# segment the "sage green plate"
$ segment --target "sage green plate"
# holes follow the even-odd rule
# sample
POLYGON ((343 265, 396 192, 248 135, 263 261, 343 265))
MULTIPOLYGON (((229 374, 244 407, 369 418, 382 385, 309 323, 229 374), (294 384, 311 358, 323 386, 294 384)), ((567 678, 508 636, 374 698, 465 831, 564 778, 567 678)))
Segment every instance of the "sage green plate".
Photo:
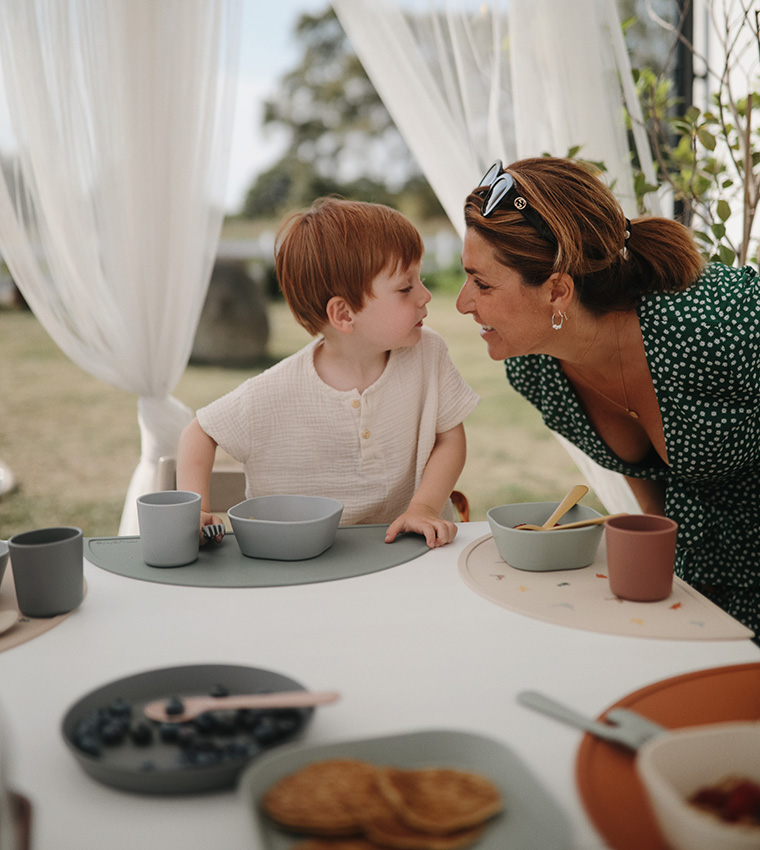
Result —
POLYGON ((487 824, 484 834, 476 844, 478 850, 565 850, 572 845, 569 822, 563 811, 517 756, 497 740, 474 733, 450 730, 426 730, 390 736, 313 746, 288 745, 255 761, 241 774, 238 791, 245 806, 249 809, 259 842, 252 844, 266 850, 290 850, 295 842, 294 835, 281 830, 260 811, 259 802, 262 796, 276 781, 310 763, 329 759, 346 758, 365 760, 378 765, 392 765, 403 768, 450 767, 479 772, 490 778, 500 789, 504 802, 504 811, 487 824))

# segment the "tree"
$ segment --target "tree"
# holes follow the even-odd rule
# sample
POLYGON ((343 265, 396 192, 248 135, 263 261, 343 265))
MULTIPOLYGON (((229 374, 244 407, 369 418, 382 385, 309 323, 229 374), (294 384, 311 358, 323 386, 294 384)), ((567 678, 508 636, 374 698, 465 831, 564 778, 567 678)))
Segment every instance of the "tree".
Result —
POLYGON ((266 102, 263 123, 265 127, 280 127, 289 134, 287 150, 281 160, 260 176, 248 192, 242 214, 248 217, 277 217, 287 210, 308 205, 318 196, 333 193, 356 199, 386 203, 425 218, 443 215, 440 206, 354 52, 334 12, 329 9, 318 15, 303 14, 297 21, 295 35, 303 47, 299 64, 281 78, 276 96, 266 102))

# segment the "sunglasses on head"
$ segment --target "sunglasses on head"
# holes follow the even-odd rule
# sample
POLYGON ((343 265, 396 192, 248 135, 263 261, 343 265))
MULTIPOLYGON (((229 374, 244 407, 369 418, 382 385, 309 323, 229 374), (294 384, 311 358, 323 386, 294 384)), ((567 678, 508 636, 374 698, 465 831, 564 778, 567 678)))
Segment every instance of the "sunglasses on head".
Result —
POLYGON ((481 211, 481 215, 485 218, 490 217, 496 210, 512 208, 520 212, 524 219, 545 239, 554 245, 558 244, 555 236, 540 214, 529 206, 527 201, 522 195, 512 175, 504 172, 501 160, 496 160, 480 181, 478 193, 485 191, 481 211))

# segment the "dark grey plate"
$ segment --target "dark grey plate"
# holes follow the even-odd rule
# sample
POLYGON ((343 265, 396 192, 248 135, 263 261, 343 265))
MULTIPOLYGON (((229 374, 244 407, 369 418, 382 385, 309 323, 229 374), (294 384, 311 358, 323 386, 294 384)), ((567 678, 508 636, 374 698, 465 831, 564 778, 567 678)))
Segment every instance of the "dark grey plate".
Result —
POLYGON ((571 831, 565 813, 517 756, 497 740, 477 734, 453 730, 425 730, 392 736, 348 741, 311 747, 294 745, 262 757, 242 772, 238 788, 244 803, 251 813, 254 827, 263 850, 289 850, 295 841, 293 835, 280 830, 260 810, 259 801, 267 789, 279 779, 310 763, 335 758, 361 759, 380 765, 393 765, 407 769, 433 766, 458 768, 483 773, 501 789, 505 810, 491 822, 477 843, 477 850, 565 850, 571 846, 571 831))
MULTIPOLYGON (((143 719, 142 709, 147 702, 161 698, 206 694, 221 683, 233 694, 306 689, 301 684, 286 676, 272 671, 243 666, 207 664, 175 667, 151 670, 114 681, 91 692, 75 703, 67 712, 62 722, 63 738, 75 758, 86 773, 99 782, 124 790, 152 794, 172 794, 205 791, 233 787, 240 773, 255 756, 250 754, 209 766, 185 765, 178 761, 180 750, 177 744, 165 744, 155 734, 153 743, 146 747, 139 747, 128 741, 112 746, 104 746, 100 756, 89 755, 74 743, 75 732, 81 720, 121 699, 132 702, 134 720, 143 719)), ((301 716, 300 724, 292 733, 278 740, 277 745, 291 740, 304 731, 313 714, 314 708, 295 709, 301 716)), ((240 733, 239 740, 250 740, 249 734, 240 733)))

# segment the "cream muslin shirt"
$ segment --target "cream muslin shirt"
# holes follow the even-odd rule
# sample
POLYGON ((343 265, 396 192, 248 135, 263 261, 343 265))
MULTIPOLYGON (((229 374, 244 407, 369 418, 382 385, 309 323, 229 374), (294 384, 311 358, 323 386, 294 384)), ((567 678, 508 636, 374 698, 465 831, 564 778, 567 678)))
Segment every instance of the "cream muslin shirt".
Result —
MULTIPOLYGON (((390 523, 405 511, 419 483, 438 434, 457 426, 476 407, 480 400, 454 367, 443 339, 429 328, 423 328, 421 339, 414 347, 392 350, 382 376, 363 392, 336 390, 323 382, 314 368, 314 355, 320 338, 196 413, 201 428, 225 451, 245 466, 247 498, 272 494, 299 494, 329 496, 344 502, 341 524, 390 523)), ((450 502, 443 515, 450 520, 457 518, 450 502)))

